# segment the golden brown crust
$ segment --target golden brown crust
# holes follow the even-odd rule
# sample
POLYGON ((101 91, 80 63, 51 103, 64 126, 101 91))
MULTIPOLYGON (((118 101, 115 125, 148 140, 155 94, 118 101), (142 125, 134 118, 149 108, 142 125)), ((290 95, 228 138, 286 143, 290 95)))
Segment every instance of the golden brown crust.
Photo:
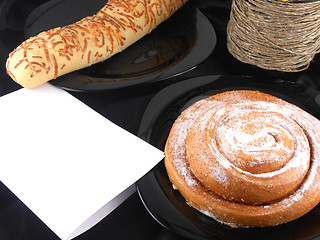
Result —
POLYGON ((169 18, 172 14, 184 4, 188 0, 109 0, 107 4, 94 16, 84 18, 78 22, 61 28, 56 28, 41 33, 25 41, 10 54, 6 64, 7 72, 13 80, 25 87, 32 88, 57 77, 76 70, 87 67, 93 64, 103 61, 126 48, 150 32, 162 22, 169 18))
POLYGON ((291 221, 305 214, 317 205, 320 199, 320 121, 301 109, 273 96, 256 91, 248 91, 240 90, 221 93, 195 103, 181 114, 174 124, 168 137, 165 149, 165 164, 170 180, 186 199, 189 205, 221 222, 234 226, 264 227, 277 225, 291 221))

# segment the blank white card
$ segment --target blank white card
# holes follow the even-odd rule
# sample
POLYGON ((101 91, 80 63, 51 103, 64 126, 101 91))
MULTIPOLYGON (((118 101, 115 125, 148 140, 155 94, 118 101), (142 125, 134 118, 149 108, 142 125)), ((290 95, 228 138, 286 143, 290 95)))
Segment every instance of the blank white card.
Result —
MULTIPOLYGON (((35 89, 22 89, 4 96, 0 98, 0 146, 1 150, 0 169, 0 180, 54 232, 62 239, 71 239, 91 227, 117 206, 112 200, 119 198, 120 194, 156 165, 163 157, 163 152, 117 126, 68 93, 49 84, 45 84, 35 89)), ((131 186, 124 198, 134 191, 131 186)))

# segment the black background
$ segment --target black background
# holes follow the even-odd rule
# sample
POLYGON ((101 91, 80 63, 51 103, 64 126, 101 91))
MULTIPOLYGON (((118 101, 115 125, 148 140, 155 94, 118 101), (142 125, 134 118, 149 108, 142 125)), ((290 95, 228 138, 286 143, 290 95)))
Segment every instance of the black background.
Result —
MULTIPOLYGON (((168 231, 157 223, 148 213, 141 202, 136 192, 119 207, 99 223, 87 232, 76 238, 80 240, 95 239, 95 240, 104 239, 153 239, 176 240, 182 238, 168 231)), ((141 117, 147 104, 154 94, 167 85, 163 83, 159 83, 143 87, 133 87, 125 89, 96 93, 69 92, 110 120, 134 134, 137 134, 141 117)), ((23 32, 26 20, 29 14, 40 5, 47 2, 46 0, 2 0, 0 3, 0 96, 1 96, 21 88, 18 84, 14 83, 10 77, 6 74, 5 63, 10 52, 24 40, 24 36, 23 32)), ((45 240, 57 240, 58 238, 19 200, 0 182, 0 240, 45 240)), ((228 9, 230 5, 230 1, 216 1, 215 8, 211 7, 210 1, 194 1, 195 5, 203 10, 212 22, 218 21, 221 28, 221 34, 224 35, 224 26, 229 16, 228 9)), ((199 67, 192 74, 198 75, 205 74, 208 68, 204 65, 214 63, 215 59, 209 60, 199 67)), ((221 74, 229 69, 225 67, 220 63, 216 63, 216 69, 221 69, 221 74)), ((223 36, 219 44, 224 47, 225 40, 223 36)), ((218 34, 220 29, 215 29, 218 34)))
MULTIPOLYGON (((157 240, 179 240, 183 238, 165 229, 152 218, 142 204, 136 192, 114 211, 94 227, 75 239, 78 240, 122 239, 157 240)), ((132 133, 137 135, 141 119, 145 109, 149 102, 156 93, 167 86, 171 82, 159 82, 151 85, 139 86, 103 92, 69 92, 73 95, 113 122, 132 133)), ((217 45, 212 55, 195 69, 184 77, 186 79, 194 76, 211 75, 263 75, 272 76, 279 73, 266 71, 242 64, 230 56, 226 48, 226 28, 229 18, 231 0, 191 0, 192 4, 198 7, 207 17, 213 25, 217 35, 217 45)), ((20 88, 20 86, 13 82, 6 73, 5 62, 10 52, 24 40, 23 32, 26 19, 35 8, 48 1, 44 0, 1 0, 0 6, 0 96, 7 94, 20 88)), ((59 239, 0 182, 0 240, 57 240, 59 239)), ((297 74, 286 74, 286 78, 293 82, 298 79, 297 74)), ((320 81, 311 82, 316 89, 320 89, 320 81)), ((317 64, 311 67, 315 69, 311 71, 317 71, 317 64)))

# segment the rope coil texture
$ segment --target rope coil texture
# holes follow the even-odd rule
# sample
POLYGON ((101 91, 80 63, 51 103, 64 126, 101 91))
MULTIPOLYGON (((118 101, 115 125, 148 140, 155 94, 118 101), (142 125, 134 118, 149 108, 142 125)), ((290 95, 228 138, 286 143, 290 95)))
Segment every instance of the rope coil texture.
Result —
POLYGON ((315 55, 320 51, 320 1, 303 1, 247 0, 233 0, 227 31, 227 46, 230 53, 236 58, 242 62, 257 66, 264 69, 288 72, 297 72, 307 69, 315 55))

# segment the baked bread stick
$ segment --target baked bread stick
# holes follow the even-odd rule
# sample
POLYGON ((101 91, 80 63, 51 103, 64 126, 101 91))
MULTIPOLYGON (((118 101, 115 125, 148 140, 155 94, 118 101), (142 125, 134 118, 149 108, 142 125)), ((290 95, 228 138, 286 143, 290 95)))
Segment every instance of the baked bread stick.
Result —
POLYGON ((161 23, 167 19, 177 10, 185 4, 188 0, 109 0, 104 7, 100 10, 95 15, 87 17, 73 24, 48 30, 26 40, 9 55, 6 65, 8 75, 17 83, 26 88, 33 88, 60 76, 92 65, 105 60, 122 51, 149 33, 161 23))

